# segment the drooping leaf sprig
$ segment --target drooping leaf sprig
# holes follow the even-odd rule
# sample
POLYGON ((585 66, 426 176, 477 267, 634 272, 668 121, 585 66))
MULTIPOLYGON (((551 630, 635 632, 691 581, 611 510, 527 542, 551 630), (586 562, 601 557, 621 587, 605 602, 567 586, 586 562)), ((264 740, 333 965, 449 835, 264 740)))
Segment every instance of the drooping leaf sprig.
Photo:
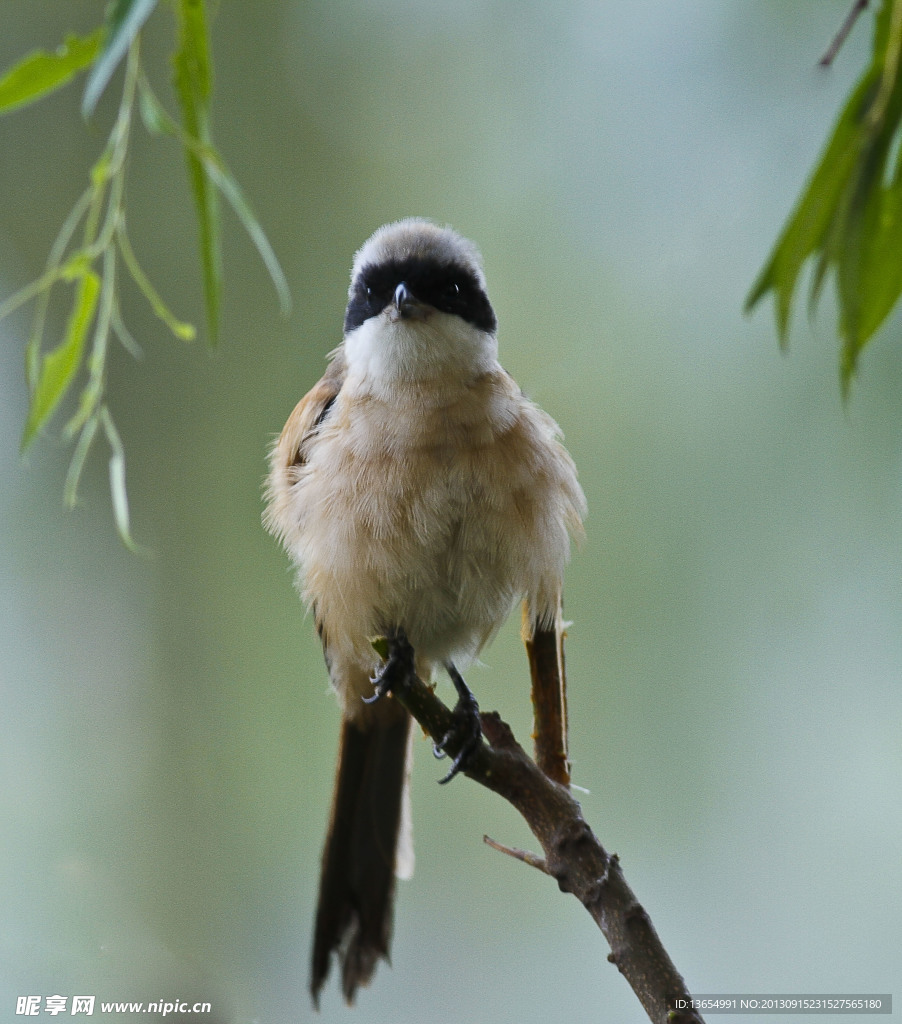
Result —
POLYGON ((16 110, 67 84, 79 72, 88 71, 82 108, 89 119, 118 66, 126 62, 116 119, 101 154, 90 170, 88 185, 67 216, 51 248, 44 272, 0 304, 0 320, 29 302, 34 302, 32 326, 25 348, 25 374, 31 399, 22 438, 22 451, 28 448, 81 379, 77 406, 63 427, 63 435, 74 447, 64 488, 64 503, 71 507, 77 503, 79 482, 86 460, 99 431, 105 436, 110 451, 109 470, 111 497, 116 527, 126 546, 138 550, 132 535, 126 486, 124 446, 107 402, 105 385, 112 338, 135 358, 141 351, 124 323, 120 306, 119 277, 123 267, 157 316, 178 340, 193 341, 196 328, 175 316, 138 261, 126 229, 125 187, 128 151, 136 108, 149 132, 174 136, 184 148, 197 221, 209 338, 214 344, 218 335, 222 266, 218 202, 223 195, 249 234, 273 280, 283 313, 290 310, 290 293, 280 265, 246 198, 212 143, 209 120, 212 74, 205 0, 173 0, 178 32, 173 64, 182 124, 170 116, 152 91, 140 57, 140 31, 158 0, 113 0, 102 28, 85 37, 70 35, 56 52, 37 51, 27 56, 0 79, 0 113, 16 110), (72 289, 71 307, 62 338, 55 346, 45 347, 45 329, 51 293, 58 284, 72 289))
MULTIPOLYGON (((902 295, 902 72, 902 0, 883 0, 876 14, 871 61, 846 102, 818 164, 746 300, 748 312, 769 292, 774 293, 777 329, 781 347, 786 347, 794 298, 803 266, 812 258, 811 306, 815 306, 829 272, 834 271, 839 310, 839 331, 841 339, 840 376, 842 395, 847 398, 857 368, 860 354, 902 295)), ((857 2, 852 13, 859 14, 867 4, 857 2)))

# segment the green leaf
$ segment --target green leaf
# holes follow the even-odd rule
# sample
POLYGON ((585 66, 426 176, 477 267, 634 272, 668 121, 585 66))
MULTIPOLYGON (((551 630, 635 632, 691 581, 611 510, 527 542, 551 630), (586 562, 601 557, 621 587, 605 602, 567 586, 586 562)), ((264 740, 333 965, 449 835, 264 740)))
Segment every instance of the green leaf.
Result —
POLYGON ((42 50, 33 51, 7 72, 0 81, 0 112, 9 112, 31 103, 67 84, 74 76, 93 62, 100 47, 103 31, 99 29, 90 35, 81 37, 73 34, 67 36, 64 43, 53 53, 42 50))
POLYGON ((76 412, 65 425, 62 433, 68 440, 76 436, 95 415, 103 393, 107 351, 116 292, 116 249, 109 246, 104 253, 102 283, 97 312, 91 352, 87 360, 89 379, 82 391, 76 412))
POLYGON ((100 280, 97 274, 89 268, 85 268, 79 279, 72 311, 69 318, 63 342, 54 350, 44 355, 26 423, 21 448, 25 450, 55 410, 71 384, 82 362, 86 337, 94 316, 100 288, 100 280))
POLYGON ((91 446, 100 420, 96 415, 87 421, 82 429, 71 460, 64 486, 64 505, 68 508, 74 508, 78 501, 78 487, 85 462, 91 446))
MULTIPOLYGON (((209 118, 209 103, 212 86, 212 79, 205 5, 203 0, 177 0, 178 44, 174 59, 174 86, 180 105, 184 135, 199 148, 210 144, 209 118)), ((211 341, 215 343, 218 336, 222 270, 222 261, 218 196, 210 181, 195 147, 185 147, 189 181, 195 204, 208 324, 211 341)))
POLYGON ((40 353, 51 288, 56 279, 52 277, 52 272, 58 272, 60 262, 79 223, 91 204, 92 191, 89 187, 82 195, 69 212, 51 248, 47 263, 51 278, 44 289, 39 295, 34 314, 32 328, 25 350, 26 379, 30 392, 35 389, 40 366, 40 353))
POLYGON ((157 99, 150 88, 146 78, 142 75, 139 80, 138 103, 139 111, 145 127, 150 134, 160 134, 179 135, 178 127, 157 99))
POLYGON ((196 330, 192 324, 178 320, 169 309, 139 264, 133 250, 124 227, 124 223, 120 221, 117 231, 117 238, 123 259, 134 281, 151 306, 154 312, 169 328, 176 337, 187 342, 193 341, 196 336, 196 330))
POLYGON ((111 318, 111 326, 114 333, 126 351, 134 358, 138 360, 143 358, 143 353, 139 345, 125 324, 120 311, 117 297, 114 297, 113 308, 111 318))
POLYGON ((895 184, 887 185, 887 165, 902 118, 902 0, 886 4, 878 21, 879 38, 884 40, 883 49, 877 56, 881 65, 879 90, 867 115, 868 137, 861 156, 854 188, 849 197, 844 239, 837 255, 837 285, 840 298, 840 324, 843 346, 841 361, 841 380, 844 396, 848 393, 860 353, 894 306, 902 290, 902 274, 899 267, 899 175, 897 170, 895 184))
POLYGON ((145 22, 156 6, 157 0, 114 0, 109 8, 105 24, 105 40, 102 52, 98 56, 87 81, 82 103, 82 113, 85 118, 91 117, 102 94, 114 72, 145 22))
POLYGON ((291 296, 287 281, 277 258, 260 224, 245 198, 237 182, 214 150, 211 149, 203 154, 204 165, 207 172, 232 207, 255 246, 269 274, 275 288, 283 315, 288 316, 291 310, 291 296))
POLYGON ((826 243, 837 207, 848 185, 858 157, 861 110, 874 88, 873 74, 869 74, 860 82, 837 122, 832 137, 797 206, 783 230, 767 263, 750 291, 745 308, 747 313, 771 290, 775 291, 778 331, 782 346, 786 341, 793 297, 799 275, 806 260, 826 243))
POLYGON ((288 315, 291 309, 291 296, 286 279, 276 256, 260 224, 246 200, 237 182, 212 144, 202 145, 182 131, 156 99, 146 81, 142 78, 139 106, 144 121, 149 130, 173 135, 200 160, 207 174, 232 207, 251 238, 268 271, 276 289, 283 315, 288 315))
POLYGON ((100 410, 99 417, 104 429, 111 451, 109 466, 109 476, 111 495, 116 526, 123 543, 136 554, 149 555, 149 551, 135 542, 131 534, 129 504, 126 483, 125 449, 120 436, 107 407, 103 406, 100 410))
POLYGON ((843 395, 847 395, 860 353, 899 299, 902 287, 902 164, 897 151, 902 117, 902 0, 884 0, 876 18, 871 62, 844 107, 820 161, 748 297, 745 311, 751 310, 767 292, 774 292, 777 327, 781 345, 785 347, 794 296, 803 266, 810 257, 815 261, 811 284, 811 305, 816 304, 829 271, 834 271, 839 307, 839 326, 842 343, 840 373, 843 395), (891 153, 897 152, 895 169, 888 167, 891 153))

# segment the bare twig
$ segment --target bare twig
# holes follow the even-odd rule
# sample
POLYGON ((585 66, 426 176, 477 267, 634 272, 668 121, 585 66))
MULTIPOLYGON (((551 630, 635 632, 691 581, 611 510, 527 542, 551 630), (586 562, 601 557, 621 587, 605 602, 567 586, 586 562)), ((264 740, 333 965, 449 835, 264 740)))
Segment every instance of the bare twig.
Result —
MULTIPOLYGON (((685 983, 664 948, 648 916, 625 881, 617 856, 608 854, 583 818, 580 807, 567 788, 546 777, 518 744, 511 731, 495 712, 481 714, 483 734, 488 743, 480 743, 466 762, 463 774, 503 797, 520 812, 544 851, 544 870, 557 880, 560 890, 574 894, 597 923, 612 949, 607 959, 616 965, 633 989, 653 1024, 702 1024, 702 1018, 695 1011, 680 1009, 691 997, 685 983)), ((423 682, 412 675, 392 692, 436 742, 451 733, 445 748, 450 757, 457 756, 463 741, 454 734, 455 716, 423 682)), ((512 855, 539 867, 541 858, 504 849, 512 855)))
POLYGON ((545 874, 549 874, 549 872, 546 860, 542 857, 529 851, 518 848, 506 846, 493 839, 487 835, 483 835, 483 840, 485 844, 496 850, 537 869, 545 874))
POLYGON ((852 8, 847 15, 831 43, 819 62, 820 66, 827 67, 831 65, 852 29, 859 16, 868 6, 869 0, 856 0, 852 8))

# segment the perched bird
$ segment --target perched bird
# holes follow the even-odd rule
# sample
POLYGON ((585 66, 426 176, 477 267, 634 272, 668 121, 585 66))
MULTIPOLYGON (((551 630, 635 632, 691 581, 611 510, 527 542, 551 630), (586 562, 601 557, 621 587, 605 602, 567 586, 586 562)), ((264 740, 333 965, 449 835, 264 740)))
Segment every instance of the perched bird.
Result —
POLYGON ((381 665, 373 637, 406 638, 413 650, 417 675, 428 681, 437 670, 446 670, 462 694, 467 690, 458 672, 476 658, 520 600, 524 602, 524 636, 530 656, 539 767, 565 785, 568 781, 560 592, 572 535, 580 535, 586 502, 556 423, 527 398, 497 360, 496 321, 477 248, 451 229, 413 218, 382 226, 358 251, 353 264, 342 344, 332 353, 325 375, 296 406, 271 454, 264 521, 297 566, 299 587, 313 614, 343 718, 336 781, 323 859, 312 955, 311 993, 316 1004, 335 952, 341 964, 343 993, 349 1004, 390 950, 395 877, 412 871, 408 783, 411 753, 411 718, 397 699, 372 700, 381 665))

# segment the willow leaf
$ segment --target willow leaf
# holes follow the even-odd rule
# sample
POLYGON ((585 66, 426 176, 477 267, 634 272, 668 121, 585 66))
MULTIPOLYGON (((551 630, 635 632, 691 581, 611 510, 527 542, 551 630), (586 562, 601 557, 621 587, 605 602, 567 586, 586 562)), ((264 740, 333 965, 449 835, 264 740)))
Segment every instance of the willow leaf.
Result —
POLYGON ((86 85, 82 103, 82 113, 85 118, 91 117, 101 96, 113 74, 143 25, 157 4, 157 0, 114 0, 109 9, 104 29, 105 33, 103 49, 96 59, 86 85))
POLYGON ((54 52, 36 50, 26 56, 0 79, 0 112, 9 112, 36 101, 68 83, 74 76, 92 63, 98 54, 104 30, 99 29, 87 36, 68 35, 62 45, 54 52))
POLYGON ((847 394, 862 350, 902 295, 902 178, 898 144, 902 114, 902 0, 883 0, 875 20, 871 61, 845 105, 820 160, 747 299, 746 312, 773 291, 780 344, 785 346, 794 297, 803 267, 810 257, 814 260, 811 288, 811 305, 816 304, 829 271, 834 271, 839 308, 839 331, 841 338, 840 375, 843 394, 847 394), (895 152, 895 168, 888 163, 895 152))
POLYGON ((209 104, 212 87, 212 79, 205 5, 202 0, 177 0, 178 46, 174 58, 174 84, 181 111, 183 132, 195 145, 185 147, 189 181, 196 209, 208 326, 211 341, 215 343, 218 337, 222 270, 221 239, 218 195, 196 150, 210 145, 209 104))
POLYGON ((22 440, 22 450, 26 449, 53 413, 69 388, 82 363, 86 338, 94 317, 100 288, 100 277, 92 270, 86 267, 78 282, 74 303, 63 340, 58 347, 43 357, 22 440))

